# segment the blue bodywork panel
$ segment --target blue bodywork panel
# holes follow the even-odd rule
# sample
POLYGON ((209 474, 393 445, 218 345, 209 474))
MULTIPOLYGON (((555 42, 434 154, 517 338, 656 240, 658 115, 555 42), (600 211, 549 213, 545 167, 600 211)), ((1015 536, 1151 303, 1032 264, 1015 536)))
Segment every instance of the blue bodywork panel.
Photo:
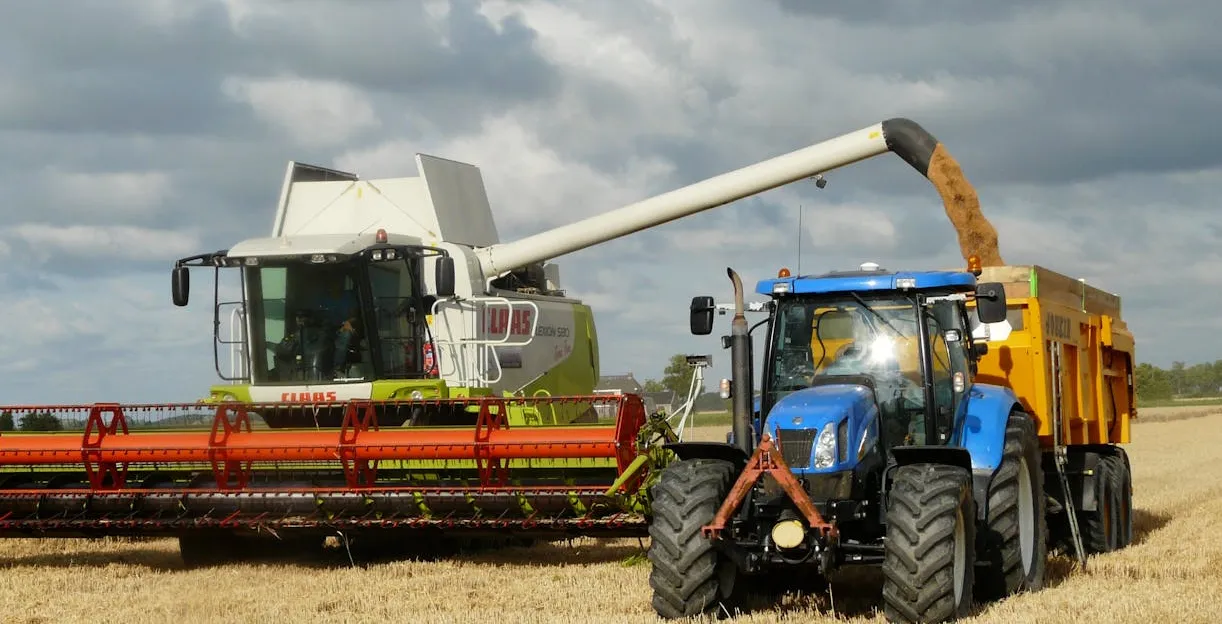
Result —
POLYGON ((849 384, 836 384, 817 386, 793 392, 774 404, 767 417, 764 428, 774 439, 784 439, 786 432, 777 430, 805 430, 814 432, 811 446, 809 468, 791 467, 795 474, 809 474, 832 473, 853 469, 858 462, 858 450, 863 435, 869 430, 877 441, 877 419, 878 411, 873 394, 868 388, 849 384), (814 468, 814 454, 819 433, 827 423, 832 423, 832 432, 835 437, 841 421, 847 421, 847 434, 842 441, 847 446, 844 462, 840 461, 841 452, 837 446, 834 464, 825 468, 814 468))
POLYGON ((773 295, 776 284, 787 284, 789 294, 827 294, 845 292, 893 291, 898 289, 896 279, 910 279, 915 281, 914 289, 949 289, 957 291, 973 291, 977 284, 975 276, 968 272, 948 271, 924 271, 904 272, 864 271, 841 274, 830 274, 819 276, 802 276, 761 280, 757 283, 756 292, 763 295, 773 295))
POLYGON ((1009 415, 1013 407, 1019 403, 1011 388, 988 384, 973 384, 955 416, 957 420, 950 445, 964 448, 970 452, 973 471, 994 471, 999 465, 1002 458, 1009 415))

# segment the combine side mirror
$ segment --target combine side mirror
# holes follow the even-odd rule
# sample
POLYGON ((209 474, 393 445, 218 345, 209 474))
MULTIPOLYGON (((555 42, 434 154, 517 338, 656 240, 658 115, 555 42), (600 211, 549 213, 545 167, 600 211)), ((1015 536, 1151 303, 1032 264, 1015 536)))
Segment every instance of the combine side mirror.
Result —
POLYGON ((690 330, 693 335, 707 335, 712 332, 715 305, 712 296, 697 296, 692 299, 690 307, 690 330))
POLYGON ((179 307, 183 307, 187 305, 189 298, 189 269, 185 266, 176 266, 172 272, 172 297, 174 305, 179 307))
POLYGON ((455 266, 453 257, 449 256, 440 256, 436 259, 435 272, 435 288, 437 297, 442 298, 454 296, 455 290, 455 266))
POLYGON ((980 322, 987 324, 996 323, 1006 320, 1007 316, 1005 291, 1002 284, 998 282, 989 282, 978 284, 976 292, 976 304, 977 312, 980 322))

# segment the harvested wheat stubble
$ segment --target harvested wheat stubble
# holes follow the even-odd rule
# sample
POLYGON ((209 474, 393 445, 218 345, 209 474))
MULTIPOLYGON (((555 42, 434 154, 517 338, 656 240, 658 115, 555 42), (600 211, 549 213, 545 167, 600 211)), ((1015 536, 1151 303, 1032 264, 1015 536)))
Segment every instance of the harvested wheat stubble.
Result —
POLYGON ((965 260, 973 254, 980 258, 982 266, 1005 266, 999 251, 997 231, 981 212, 979 199, 973 187, 967 180, 959 165, 940 142, 935 148, 930 159, 927 176, 942 198, 946 213, 957 232, 962 255, 965 260))
MULTIPOLYGON (((352 568, 343 557, 183 570, 174 541, 0 539, 0 622, 159 624, 163 622, 343 622, 379 624, 404 621, 439 623, 658 623, 649 605, 648 565, 623 565, 626 558, 639 552, 638 540, 577 540, 431 562, 393 561, 352 568)), ((1222 613, 1222 541, 1215 538, 1222 530, 1222 462, 1216 461, 1216 450, 1222 443, 1222 407, 1209 414, 1177 407, 1141 411, 1168 417, 1177 412, 1197 417, 1135 425, 1134 442, 1128 446, 1133 466, 1136 544, 1125 550, 1092 558, 1087 570, 1079 570, 1063 555, 1050 559, 1048 589, 982 606, 965 624, 1095 624, 1211 623, 1222 613)), ((883 624, 877 610, 882 578, 876 569, 849 569, 835 576, 832 591, 759 598, 753 613, 733 619, 734 624, 805 622, 813 624, 883 624)), ((729 426, 695 428, 693 440, 722 441, 729 426)))

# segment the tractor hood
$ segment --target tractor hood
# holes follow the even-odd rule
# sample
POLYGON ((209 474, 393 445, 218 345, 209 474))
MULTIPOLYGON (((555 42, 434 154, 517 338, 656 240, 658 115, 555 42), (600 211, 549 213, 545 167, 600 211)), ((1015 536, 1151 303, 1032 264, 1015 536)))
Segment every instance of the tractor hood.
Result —
POLYGON ((824 473, 839 472, 853 469, 877 438, 877 420, 878 409, 872 390, 867 386, 846 383, 815 386, 788 394, 774 405, 768 414, 764 429, 777 440, 785 461, 795 473, 824 473))

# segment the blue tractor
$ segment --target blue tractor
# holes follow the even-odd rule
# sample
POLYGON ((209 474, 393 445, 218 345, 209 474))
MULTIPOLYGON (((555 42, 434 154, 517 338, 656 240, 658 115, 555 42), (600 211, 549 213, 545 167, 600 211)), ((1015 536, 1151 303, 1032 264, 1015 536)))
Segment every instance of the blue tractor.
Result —
MULTIPOLYGON (((752 329, 745 318, 741 280, 728 268, 735 292, 735 315, 722 345, 732 349, 732 378, 722 383, 722 395, 732 399, 733 425, 726 442, 684 442, 667 445, 676 455, 652 489, 651 547, 653 606, 661 617, 679 618, 736 605, 750 577, 823 578, 841 566, 861 564, 882 566, 884 615, 892 622, 947 622, 966 615, 974 602, 1042 587, 1047 549, 1046 508, 1040 446, 1033 423, 1011 388, 974 382, 976 362, 989 349, 981 327, 996 329, 1006 324, 1006 296, 1000 283, 977 283, 977 271, 889 272, 870 262, 855 270, 810 277, 781 274, 758 283, 757 293, 771 298, 763 305, 765 342, 758 399, 753 400, 752 329)), ((712 297, 694 297, 691 306, 691 331, 699 336, 711 333, 716 308, 712 297)))

